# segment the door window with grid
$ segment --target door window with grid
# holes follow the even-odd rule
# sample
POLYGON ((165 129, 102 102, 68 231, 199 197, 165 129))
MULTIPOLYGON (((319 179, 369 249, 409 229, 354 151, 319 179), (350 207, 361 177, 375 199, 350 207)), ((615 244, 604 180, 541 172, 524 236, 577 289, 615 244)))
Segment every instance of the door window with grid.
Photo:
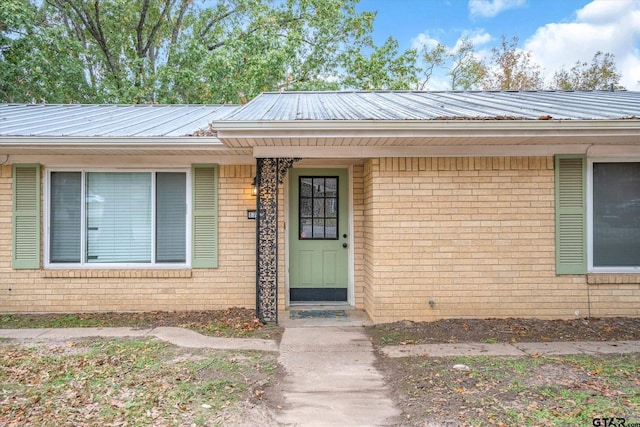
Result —
POLYGON ((299 240, 334 240, 338 239, 338 176, 304 176, 299 178, 299 240))

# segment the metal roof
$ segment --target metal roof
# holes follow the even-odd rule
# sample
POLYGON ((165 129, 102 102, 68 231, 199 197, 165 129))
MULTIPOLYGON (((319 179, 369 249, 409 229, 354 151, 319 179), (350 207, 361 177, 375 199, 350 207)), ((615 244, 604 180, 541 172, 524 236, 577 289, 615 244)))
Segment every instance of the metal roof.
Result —
POLYGON ((158 105, 154 104, 116 105, 97 104, 93 105, 71 104, 0 104, 0 136, 63 137, 181 137, 208 130, 211 122, 225 116, 238 107, 231 105, 158 105))
POLYGON ((465 120, 610 120, 630 118, 640 118, 640 92, 620 91, 543 91, 455 92, 392 91, 364 92, 355 91, 351 92, 295 92, 263 93, 244 106, 232 112, 216 123, 252 121, 257 122, 300 121, 344 121, 465 120))

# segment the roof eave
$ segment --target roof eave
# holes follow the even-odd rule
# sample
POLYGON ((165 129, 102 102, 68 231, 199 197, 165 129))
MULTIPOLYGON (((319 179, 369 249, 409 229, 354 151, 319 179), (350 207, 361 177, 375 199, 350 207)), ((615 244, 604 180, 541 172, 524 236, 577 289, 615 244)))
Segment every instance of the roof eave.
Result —
POLYGON ((141 151, 163 153, 177 150, 197 152, 201 151, 224 150, 228 149, 218 137, 193 137, 189 136, 177 137, 74 137, 63 136, 57 137, 45 136, 3 136, 0 140, 0 154, 34 153, 38 152, 63 151, 78 154, 90 154, 94 152, 104 153, 109 151, 120 152, 137 152, 141 151))
POLYGON ((547 134, 581 134, 614 132, 618 134, 627 132, 640 135, 640 120, 634 119, 602 120, 505 120, 462 119, 458 120, 400 120, 396 121, 358 120, 302 120, 280 121, 217 121, 212 124, 218 133, 218 138, 224 142, 225 138, 253 138, 258 137, 281 138, 310 137, 343 137, 354 136, 374 138, 379 137, 425 136, 446 135, 458 136, 465 135, 469 137, 480 136, 503 136, 511 134, 516 135, 543 136, 547 134))
POLYGON ((429 132, 442 130, 451 131, 461 130, 466 132, 475 131, 535 130, 533 131, 549 130, 556 131, 622 129, 640 130, 640 119, 594 120, 514 120, 484 119, 462 119, 456 120, 292 120, 270 121, 215 121, 212 126, 217 130, 219 139, 224 140, 222 135, 233 131, 236 135, 243 132, 255 132, 270 133, 285 132, 289 134, 296 131, 303 133, 317 132, 326 134, 335 132, 356 131, 385 132, 383 131, 406 132, 424 131, 429 132))

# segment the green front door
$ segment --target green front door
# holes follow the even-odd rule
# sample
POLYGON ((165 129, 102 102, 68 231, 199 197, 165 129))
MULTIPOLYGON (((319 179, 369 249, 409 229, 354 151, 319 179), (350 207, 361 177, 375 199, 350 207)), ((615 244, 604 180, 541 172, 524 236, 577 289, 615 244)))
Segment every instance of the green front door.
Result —
POLYGON ((290 302, 317 301, 347 301, 348 275, 348 245, 350 234, 348 216, 349 196, 348 169, 299 169, 295 168, 290 170, 289 198, 290 202, 289 239, 290 244, 289 259, 290 302))

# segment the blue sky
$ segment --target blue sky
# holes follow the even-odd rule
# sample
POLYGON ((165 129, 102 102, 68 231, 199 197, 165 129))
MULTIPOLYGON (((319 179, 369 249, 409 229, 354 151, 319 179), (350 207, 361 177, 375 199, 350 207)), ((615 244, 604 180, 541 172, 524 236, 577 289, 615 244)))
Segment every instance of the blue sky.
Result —
MULTIPOLYGON (((578 60, 590 62, 597 50, 614 53, 618 69, 622 76, 622 83, 628 90, 640 90, 640 0, 371 0, 360 0, 359 10, 378 10, 374 26, 374 37, 376 44, 381 45, 390 35, 398 40, 402 49, 434 44, 439 41, 452 49, 463 34, 472 39, 480 56, 489 57, 491 49, 499 44, 502 34, 509 38, 518 35, 520 48, 531 52, 533 58, 545 71, 548 77, 561 67, 571 68, 578 60)), ((446 77, 442 74, 433 78, 428 88, 437 90, 448 89, 446 77)))

